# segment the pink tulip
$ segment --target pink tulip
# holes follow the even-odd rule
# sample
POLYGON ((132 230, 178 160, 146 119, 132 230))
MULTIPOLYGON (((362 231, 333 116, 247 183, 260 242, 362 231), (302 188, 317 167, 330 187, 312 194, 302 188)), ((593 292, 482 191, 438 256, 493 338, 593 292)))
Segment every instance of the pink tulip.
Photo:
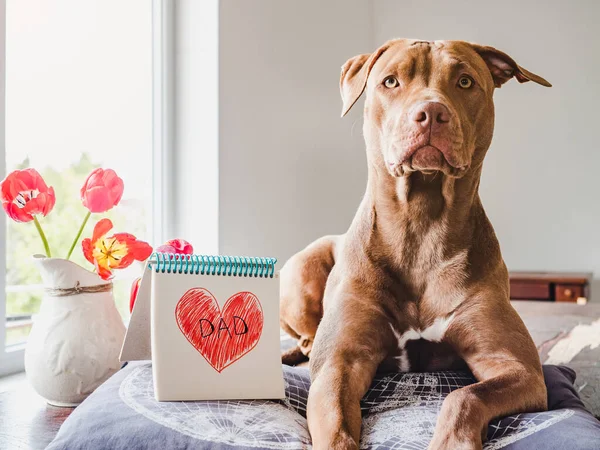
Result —
POLYGON ((28 222, 33 221, 42 240, 46 253, 47 257, 51 257, 51 253, 47 239, 37 218, 36 215, 46 216, 53 208, 56 200, 53 187, 48 187, 38 171, 32 168, 21 170, 16 170, 10 173, 0 184, 0 199, 2 206, 10 218, 17 222, 28 222))
POLYGON ((130 313, 132 313, 137 296, 139 289, 141 281, 141 277, 138 277, 133 281, 130 292, 130 298, 129 309, 130 313))
POLYGON ((118 177, 114 170, 97 168, 91 172, 81 189, 81 199, 84 206, 92 213, 102 213, 109 210, 118 204, 122 197, 124 189, 124 184, 122 179, 118 177))
POLYGON ((189 255, 193 254, 193 249, 192 245, 188 242, 182 239, 176 239, 168 241, 164 244, 158 247, 155 251, 161 253, 182 254, 189 255))
POLYGON ((52 187, 48 187, 39 173, 32 168, 21 170, 16 170, 10 173, 4 181, 0 182, 0 198, 3 207, 10 218, 18 222, 28 222, 34 220, 34 215, 39 214, 46 216, 53 208, 55 204, 55 194, 52 187))

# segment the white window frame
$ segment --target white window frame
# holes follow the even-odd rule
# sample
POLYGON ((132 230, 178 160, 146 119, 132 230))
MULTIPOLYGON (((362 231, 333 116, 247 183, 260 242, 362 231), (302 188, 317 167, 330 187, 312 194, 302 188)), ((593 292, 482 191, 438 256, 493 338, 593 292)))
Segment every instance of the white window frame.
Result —
MULTIPOLYGON (((5 292, 6 284, 6 225, 7 219, 3 211, 0 221, 0 376, 16 372, 23 370, 24 358, 24 345, 12 346, 8 349, 5 344, 6 334, 6 296, 5 292)), ((6 77, 5 73, 6 65, 6 0, 0 0, 0 179, 4 178, 6 170, 5 145, 5 83, 6 77)))
POLYGON ((174 106, 174 0, 152 0, 152 110, 153 124, 152 128, 153 180, 152 228, 151 233, 154 243, 166 241, 173 231, 174 203, 173 173, 174 165, 174 123, 175 119, 174 106))
MULTIPOLYGON (((173 228, 173 201, 174 193, 172 181, 173 160, 174 100, 174 0, 152 0, 152 123, 152 180, 153 184, 152 195, 150 234, 153 243, 165 241, 165 237, 170 235, 173 228)), ((6 216, 0 211, 0 376, 24 371, 25 343, 6 347, 6 216)), ((5 141, 6 19, 6 0, 0 0, 0 181, 6 174, 5 141)))

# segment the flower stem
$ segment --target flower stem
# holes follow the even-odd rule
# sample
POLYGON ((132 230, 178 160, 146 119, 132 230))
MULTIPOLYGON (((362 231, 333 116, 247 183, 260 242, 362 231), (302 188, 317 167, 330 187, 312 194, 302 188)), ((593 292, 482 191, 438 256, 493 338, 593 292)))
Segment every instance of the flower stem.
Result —
POLYGON ((51 256, 51 252, 49 246, 48 241, 36 216, 34 214, 33 219, 34 223, 39 234, 41 238, 45 249, 46 255, 49 259, 51 256))
POLYGON ((66 259, 69 260, 72 253, 80 238, 84 228, 91 214, 91 210, 90 212, 89 210, 85 217, 71 246, 67 255, 66 259))

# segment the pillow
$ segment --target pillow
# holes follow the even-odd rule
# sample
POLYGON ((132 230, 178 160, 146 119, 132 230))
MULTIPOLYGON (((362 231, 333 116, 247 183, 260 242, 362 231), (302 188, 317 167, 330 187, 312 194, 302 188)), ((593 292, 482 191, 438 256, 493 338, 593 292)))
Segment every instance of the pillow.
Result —
MULTIPOLYGON (((280 401, 215 401, 193 402, 155 402, 153 395, 151 363, 130 363, 100 387, 71 414, 47 450, 105 449, 131 450, 152 449, 293 449, 311 447, 306 420, 306 403, 310 380, 307 369, 284 366, 287 399, 280 401)), ((378 376, 362 401, 363 425, 361 448, 396 449, 427 449, 442 401, 450 391, 475 382, 470 373, 450 372, 431 373, 397 373, 378 376)), ((491 422, 485 449, 529 450, 534 449, 579 450, 600 448, 600 423, 585 410, 573 387, 574 372, 563 367, 545 366, 544 371, 549 392, 551 411, 516 415, 491 422)))

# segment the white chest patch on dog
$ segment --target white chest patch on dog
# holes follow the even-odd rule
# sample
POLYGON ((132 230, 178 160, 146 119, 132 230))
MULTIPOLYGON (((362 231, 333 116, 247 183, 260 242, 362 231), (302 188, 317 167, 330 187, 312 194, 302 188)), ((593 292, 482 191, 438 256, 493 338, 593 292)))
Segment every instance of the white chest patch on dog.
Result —
POLYGON ((405 349, 406 343, 411 340, 415 340, 422 339, 433 342, 441 342, 449 325, 452 321, 454 314, 447 317, 439 317, 428 327, 421 330, 417 330, 413 328, 409 329, 400 335, 390 323, 390 327, 398 342, 398 348, 400 351, 400 355, 395 357, 398 362, 398 366, 401 371, 406 372, 410 370, 410 365, 407 353, 405 349))

